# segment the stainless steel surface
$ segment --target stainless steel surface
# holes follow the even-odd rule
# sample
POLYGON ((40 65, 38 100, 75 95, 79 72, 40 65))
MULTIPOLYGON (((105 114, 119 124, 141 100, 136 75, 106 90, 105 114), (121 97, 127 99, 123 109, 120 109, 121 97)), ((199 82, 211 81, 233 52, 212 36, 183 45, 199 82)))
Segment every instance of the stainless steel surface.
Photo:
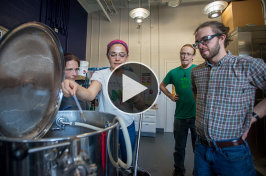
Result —
POLYGON ((140 139, 141 135, 142 123, 143 114, 141 113, 140 112, 139 126, 138 137, 136 151, 135 161, 134 168, 134 176, 137 176, 138 166, 138 159, 139 151, 140 139))
MULTIPOLYGON (((65 126, 64 130, 56 131, 49 130, 42 139, 31 139, 27 140, 16 138, 6 138, 0 137, 0 165, 1 175, 7 176, 12 175, 21 176, 64 175, 73 175, 77 174, 89 176, 98 175, 98 176, 105 175, 118 175, 117 168, 114 167, 109 160, 105 145, 107 135, 105 134, 112 129, 111 138, 111 149, 113 158, 117 163, 118 157, 118 137, 119 127, 118 123, 112 124, 109 127, 105 128, 106 122, 112 122, 115 117, 116 116, 111 114, 92 111, 84 111, 84 113, 86 119, 86 123, 102 128, 106 129, 102 131, 95 131, 85 128, 70 126, 65 126)), ((79 111, 59 111, 56 117, 66 117, 69 121, 73 121, 85 123, 79 111)), ((55 121, 52 128, 58 127, 55 121)))
POLYGON ((28 151, 28 153, 32 153, 39 152, 45 150, 52 149, 60 147, 69 146, 70 144, 70 142, 66 142, 58 144, 57 144, 41 147, 32 148, 28 149, 27 153, 28 151))
POLYGON ((238 34, 236 30, 234 30, 230 33, 231 37, 230 37, 233 41, 232 40, 228 46, 227 46, 226 50, 228 50, 234 55, 239 55, 238 40, 238 34))
POLYGON ((25 23, 8 32, 1 41, 0 46, 0 95, 1 99, 0 114, 0 135, 5 137, 29 139, 42 137, 48 130, 51 126, 54 120, 60 105, 62 94, 60 91, 60 85, 64 77, 64 63, 62 47, 56 34, 47 26, 41 23, 33 22, 25 23))
POLYGON ((251 56, 252 54, 252 45, 251 41, 252 37, 252 33, 250 32, 240 32, 242 33, 238 33, 238 42, 239 56, 251 56))
MULTIPOLYGON (((238 32, 248 32, 261 31, 265 31, 266 26, 264 25, 260 25, 256 26, 243 26, 235 28, 231 33, 235 32, 233 31, 238 32)), ((262 35, 261 37, 263 37, 262 35)))
POLYGON ((231 51, 230 52, 234 55, 245 56, 251 56, 256 58, 260 58, 259 45, 266 42, 266 25, 261 25, 263 26, 248 26, 238 27, 236 28, 230 33, 233 40, 227 47, 226 49, 231 51))

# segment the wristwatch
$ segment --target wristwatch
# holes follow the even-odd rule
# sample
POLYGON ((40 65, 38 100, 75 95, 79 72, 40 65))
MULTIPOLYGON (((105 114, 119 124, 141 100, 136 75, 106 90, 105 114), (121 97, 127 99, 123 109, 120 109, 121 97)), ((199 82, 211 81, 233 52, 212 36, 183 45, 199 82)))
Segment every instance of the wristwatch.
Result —
POLYGON ((254 117, 258 120, 261 118, 254 112, 252 112, 252 116, 254 117))

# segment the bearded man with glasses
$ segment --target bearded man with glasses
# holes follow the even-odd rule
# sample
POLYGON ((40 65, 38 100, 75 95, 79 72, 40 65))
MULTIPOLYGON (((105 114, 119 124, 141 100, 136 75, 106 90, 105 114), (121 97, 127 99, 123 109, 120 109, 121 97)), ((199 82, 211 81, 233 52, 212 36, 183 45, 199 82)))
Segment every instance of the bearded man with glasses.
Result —
POLYGON ((197 66, 191 63, 195 57, 196 51, 190 44, 186 44, 181 48, 180 52, 180 56, 181 66, 171 70, 166 76, 162 82, 160 88, 164 94, 170 98, 174 102, 176 102, 176 105, 174 125, 175 151, 173 154, 174 156, 175 168, 173 172, 173 176, 181 176, 185 175, 186 170, 184 165, 185 155, 185 151, 187 139, 188 132, 189 128, 191 132, 192 147, 194 152, 195 143, 197 136, 195 124, 196 108, 195 101, 193 97, 193 93, 191 90, 191 86, 190 73, 192 68, 197 66), (169 84, 173 84, 175 87, 175 95, 173 95, 165 88, 169 84))
POLYGON ((198 138, 196 144, 194 163, 194 176, 210 176, 214 175, 229 176, 254 176, 256 175, 249 147, 245 139, 246 139, 250 126, 255 122, 266 115, 266 98, 254 107, 255 93, 255 89, 259 88, 266 91, 266 65, 262 59, 256 59, 249 56, 235 56, 225 49, 231 40, 228 35, 229 29, 219 22, 215 21, 202 23, 195 31, 195 41, 194 48, 199 49, 200 54, 204 58, 206 62, 193 68, 191 72, 192 91, 197 104, 196 123, 198 138))

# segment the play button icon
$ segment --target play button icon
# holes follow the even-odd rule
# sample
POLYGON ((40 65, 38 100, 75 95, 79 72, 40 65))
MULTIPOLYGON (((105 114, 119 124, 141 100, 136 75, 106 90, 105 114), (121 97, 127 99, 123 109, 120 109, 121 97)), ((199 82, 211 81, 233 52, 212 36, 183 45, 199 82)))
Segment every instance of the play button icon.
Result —
POLYGON ((134 80, 124 74, 123 74, 122 78, 123 92, 122 97, 123 101, 122 101, 123 103, 130 99, 131 98, 144 91, 149 88, 146 87, 134 80))
POLYGON ((144 112, 152 107, 155 102, 156 102, 159 90, 158 80, 152 69, 145 65, 141 63, 137 62, 129 62, 119 65, 112 73, 108 79, 107 88, 108 96, 110 100, 114 107, 121 111, 125 113, 139 113, 144 112))

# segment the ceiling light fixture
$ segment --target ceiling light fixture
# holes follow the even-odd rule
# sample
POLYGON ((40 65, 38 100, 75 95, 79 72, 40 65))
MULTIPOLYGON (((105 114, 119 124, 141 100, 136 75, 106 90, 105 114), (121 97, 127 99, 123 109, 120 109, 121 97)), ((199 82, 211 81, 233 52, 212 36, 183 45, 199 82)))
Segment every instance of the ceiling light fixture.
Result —
POLYGON ((139 24, 141 24, 145 18, 147 18, 150 14, 150 13, 147 9, 143 8, 136 8, 132 10, 131 10, 129 14, 131 18, 132 18, 139 24))
POLYGON ((169 0, 167 3, 168 6, 172 7, 176 7, 181 4, 181 0, 169 0))
POLYGON ((203 8, 203 12, 204 14, 208 14, 208 18, 214 18, 219 17, 222 13, 223 10, 227 7, 228 3, 225 1, 215 1, 207 5, 203 8))

